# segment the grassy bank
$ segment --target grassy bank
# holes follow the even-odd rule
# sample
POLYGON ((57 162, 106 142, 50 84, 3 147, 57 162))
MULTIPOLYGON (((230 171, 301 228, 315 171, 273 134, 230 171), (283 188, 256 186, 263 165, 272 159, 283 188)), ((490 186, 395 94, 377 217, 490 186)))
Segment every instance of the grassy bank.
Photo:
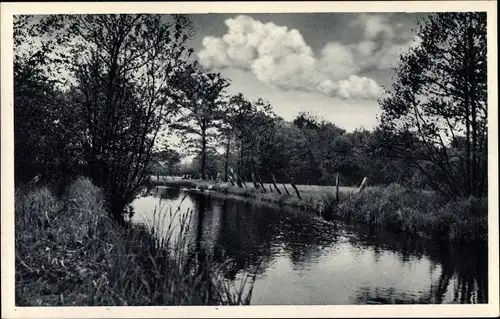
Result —
POLYGON ((462 243, 478 241, 487 242, 488 224, 488 213, 487 198, 464 198, 451 201, 447 201, 432 192, 408 189, 396 184, 392 184, 387 187, 374 187, 368 188, 360 194, 355 193, 345 194, 336 208, 331 207, 338 219, 359 224, 367 224, 378 230, 388 230, 394 232, 404 232, 426 238, 445 241, 462 243))
POLYGON ((297 208, 319 214, 328 219, 335 219, 350 223, 370 226, 373 230, 386 231, 397 233, 402 232, 424 238, 453 242, 462 242, 487 241, 488 212, 487 199, 465 198, 452 201, 446 201, 434 192, 415 189, 410 189, 394 184, 384 187, 368 187, 359 194, 356 187, 339 187, 339 201, 337 205, 334 186, 324 186, 296 185, 302 198, 299 199, 291 185, 285 185, 290 195, 286 194, 283 185, 278 185, 282 194, 269 190, 270 184, 265 184, 266 192, 254 188, 252 183, 248 183, 246 188, 235 187, 227 183, 215 184, 211 182, 194 180, 177 180, 163 179, 159 184, 174 186, 180 186, 190 188, 208 189, 225 194, 257 199, 297 208))
POLYGON ((192 256, 187 254, 182 236, 179 240, 158 238, 153 235, 150 229, 133 225, 125 229, 112 221, 105 212, 102 194, 89 180, 81 178, 72 184, 62 199, 55 198, 49 189, 45 187, 16 192, 15 224, 16 274, 16 306, 62 305, 66 306, 163 305, 243 304, 248 302, 242 291, 231 286, 222 278, 223 266, 214 267, 210 262, 192 262, 192 256))

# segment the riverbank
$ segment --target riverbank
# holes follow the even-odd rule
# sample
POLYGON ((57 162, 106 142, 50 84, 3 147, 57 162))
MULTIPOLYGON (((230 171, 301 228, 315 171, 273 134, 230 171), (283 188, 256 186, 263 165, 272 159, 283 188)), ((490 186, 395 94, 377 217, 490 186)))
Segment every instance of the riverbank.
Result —
POLYGON ((100 189, 96 188, 88 179, 80 178, 71 185, 62 199, 57 199, 47 187, 25 190, 17 190, 15 196, 16 306, 127 306, 234 304, 250 302, 239 292, 230 290, 221 276, 221 269, 210 266, 197 268, 186 252, 183 240, 170 241, 156 237, 148 228, 134 225, 124 228, 111 220, 105 210, 105 204, 100 189))
POLYGON ((359 193, 357 188, 349 187, 339 187, 339 195, 337 200, 334 186, 323 186, 297 185, 301 198, 300 200, 291 185, 278 185, 281 195, 269 184, 264 184, 266 192, 261 189, 255 189, 252 183, 247 183, 247 187, 237 187, 227 183, 215 183, 201 180, 163 179, 158 183, 155 178, 151 178, 150 183, 173 187, 180 187, 192 191, 207 192, 213 192, 265 201, 296 208, 318 214, 329 220, 334 219, 353 224, 366 225, 376 231, 390 231, 396 233, 404 233, 423 238, 458 243, 487 242, 488 224, 488 207, 487 198, 465 198, 452 201, 446 201, 434 192, 406 188, 396 184, 392 184, 386 187, 380 187, 376 186, 368 187, 359 193))

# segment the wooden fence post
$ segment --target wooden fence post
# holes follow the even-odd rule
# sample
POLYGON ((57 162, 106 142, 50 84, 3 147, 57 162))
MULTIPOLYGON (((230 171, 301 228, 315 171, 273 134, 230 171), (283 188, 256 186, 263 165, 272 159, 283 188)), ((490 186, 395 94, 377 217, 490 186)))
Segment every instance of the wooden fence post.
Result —
POLYGON ((294 182, 294 180, 295 179, 291 178, 291 185, 294 189, 296 192, 299 199, 302 199, 300 195, 299 191, 294 182))
POLYGON ((247 186, 245 182, 241 176, 236 173, 236 175, 238 179, 243 186, 243 187, 247 188, 247 186))
MULTIPOLYGON (((237 183, 238 187, 243 187, 237 173, 231 168, 230 169, 230 176, 231 180, 234 179, 235 179, 236 185, 237 183)), ((234 186, 234 183, 233 184, 234 186)))
POLYGON ((368 178, 366 177, 364 177, 364 178, 359 188, 358 194, 359 193, 361 193, 366 187, 368 182, 368 178))
POLYGON ((261 187, 265 194, 267 192, 266 188, 265 188, 263 183, 262 182, 261 176, 259 174, 258 179, 259 177, 259 183, 261 187))
POLYGON ((255 175, 252 171, 251 175, 252 181, 254 185, 255 189, 259 189, 259 186, 257 182, 256 181, 255 175))
POLYGON ((229 175, 228 176, 228 181, 233 185, 231 186, 236 186, 234 182, 232 177, 229 175))
POLYGON ((339 201, 339 174, 337 171, 336 176, 336 202, 338 205, 339 201))
POLYGON ((277 186, 276 181, 276 179, 274 174, 271 174, 274 187, 279 194, 282 195, 282 193, 277 186))
POLYGON ((286 187, 284 183, 282 184, 284 188, 286 193, 288 194, 286 195, 290 195, 290 194, 286 187))

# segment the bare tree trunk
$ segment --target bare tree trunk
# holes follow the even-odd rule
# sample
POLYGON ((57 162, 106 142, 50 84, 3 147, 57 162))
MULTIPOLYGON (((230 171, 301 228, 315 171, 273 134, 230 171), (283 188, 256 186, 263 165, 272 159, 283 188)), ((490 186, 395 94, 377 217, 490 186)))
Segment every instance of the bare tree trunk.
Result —
POLYGON ((240 182, 243 187, 247 188, 247 186, 243 178, 238 174, 236 174, 237 176, 238 181, 240 182))
POLYGON ((242 175, 243 173, 243 143, 240 139, 240 154, 239 158, 237 171, 238 175, 242 175))
POLYGON ((228 176, 228 181, 233 185, 231 186, 236 186, 232 178, 230 177, 232 176, 228 176))
POLYGON ((470 81, 469 58, 469 54, 465 54, 464 57, 465 81, 464 80, 465 89, 464 87, 465 94, 464 101, 465 115, 466 137, 466 194, 470 196, 472 189, 472 185, 471 162, 471 134, 470 111, 470 94, 469 85, 470 81))
POLYGON ((471 194, 475 196, 479 195, 478 175, 477 154, 477 133, 478 129, 477 127, 476 92, 476 85, 474 73, 474 63, 469 59, 474 59, 474 57, 473 46, 472 30, 469 26, 467 38, 468 40, 468 55, 469 61, 468 66, 467 76, 473 78, 469 78, 467 82, 470 84, 470 88, 469 92, 471 100, 470 103, 472 120, 471 124, 472 134, 472 177, 471 175, 472 183, 472 190, 471 194))

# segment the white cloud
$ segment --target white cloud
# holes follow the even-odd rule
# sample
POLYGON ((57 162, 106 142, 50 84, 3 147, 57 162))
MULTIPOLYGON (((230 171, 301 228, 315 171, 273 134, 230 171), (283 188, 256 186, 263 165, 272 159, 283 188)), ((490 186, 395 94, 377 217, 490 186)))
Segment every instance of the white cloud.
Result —
POLYGON ((203 65, 207 67, 218 68, 229 66, 229 60, 226 54, 226 47, 221 39, 209 36, 204 38, 202 42, 204 49, 198 53, 199 60, 201 61, 203 65))
POLYGON ((341 98, 349 99, 355 97, 359 97, 368 99, 374 97, 380 96, 382 94, 382 90, 378 84, 374 80, 364 77, 359 77, 355 75, 351 75, 347 80, 343 80, 339 81, 339 87, 337 88, 338 94, 341 98))
POLYGON ((362 14, 350 25, 356 25, 362 28, 365 39, 358 43, 349 45, 338 42, 327 43, 317 57, 307 44, 299 31, 271 23, 263 23, 248 16, 242 15, 225 21, 229 31, 220 38, 208 37, 203 38, 203 48, 198 54, 199 64, 208 69, 217 69, 229 67, 252 71, 261 82, 285 89, 298 89, 306 91, 317 92, 346 99, 375 99, 379 97, 382 90, 374 80, 358 75, 364 69, 388 69, 393 66, 398 50, 408 44, 398 45, 390 40, 396 37, 395 29, 388 22, 387 16, 362 14), (380 43, 381 34, 384 41, 380 43))
POLYGON ((404 52, 420 42, 418 37, 413 37, 411 33, 406 29, 402 23, 397 23, 393 24, 389 23, 390 14, 372 14, 362 13, 357 16, 357 19, 350 23, 351 26, 357 26, 361 27, 364 33, 365 39, 355 44, 351 45, 352 49, 361 68, 384 70, 390 69, 396 66, 400 53, 404 52))
POLYGON ((345 99, 375 99, 381 96, 383 92, 382 88, 372 79, 365 77, 361 77, 354 75, 350 75, 347 79, 341 80, 337 82, 333 82, 329 80, 325 80, 318 85, 318 89, 326 95, 335 96, 345 99))
POLYGON ((321 51, 321 56, 318 62, 318 68, 317 72, 323 73, 328 76, 328 80, 338 80, 343 79, 352 74, 357 72, 359 68, 355 60, 354 53, 350 47, 338 42, 329 42, 321 51))
POLYGON ((386 13, 382 15, 383 14, 372 14, 362 13, 358 15, 357 19, 353 21, 350 25, 353 26, 358 26, 358 25, 362 27, 366 38, 371 40, 376 38, 382 34, 388 38, 392 38, 395 36, 395 32, 389 21, 390 14, 386 13))

